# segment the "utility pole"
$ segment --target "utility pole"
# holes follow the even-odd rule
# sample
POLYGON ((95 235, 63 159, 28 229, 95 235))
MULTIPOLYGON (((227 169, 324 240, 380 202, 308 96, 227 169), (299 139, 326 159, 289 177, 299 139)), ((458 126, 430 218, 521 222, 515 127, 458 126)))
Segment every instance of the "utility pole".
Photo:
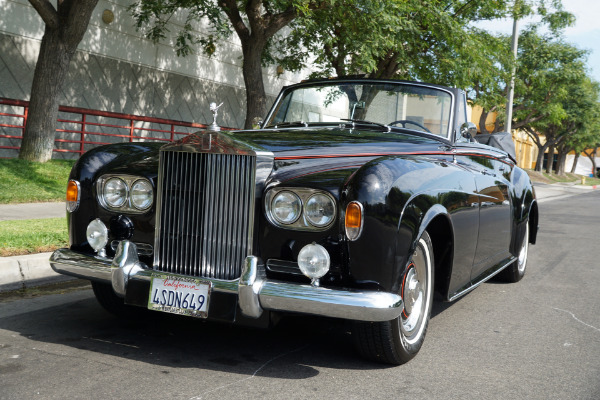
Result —
POLYGON ((515 4, 513 18, 513 27, 511 44, 511 48, 513 55, 513 62, 514 62, 511 73, 511 78, 508 90, 508 97, 506 107, 506 114, 505 131, 511 133, 512 125, 513 102, 514 98, 514 93, 516 70, 516 65, 518 45, 518 38, 519 34, 518 25, 518 0, 515 0, 515 4))

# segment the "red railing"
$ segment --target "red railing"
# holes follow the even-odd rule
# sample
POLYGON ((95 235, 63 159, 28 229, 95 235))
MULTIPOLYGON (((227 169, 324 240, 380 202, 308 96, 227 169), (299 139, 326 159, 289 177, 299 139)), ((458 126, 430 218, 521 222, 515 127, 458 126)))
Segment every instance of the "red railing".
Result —
MULTIPOLYGON (((57 123, 56 135, 54 152, 73 153, 80 155, 91 148, 100 145, 121 142, 150 141, 158 141, 171 142, 196 130, 207 128, 204 124, 110 112, 101 111, 74 107, 60 106, 58 113, 79 115, 77 119, 61 118, 60 114, 57 123), (113 123, 102 122, 103 119, 120 120, 113 123)), ((22 140, 27 121, 29 102, 20 100, 0 98, 0 106, 23 107, 23 114, 0 112, 0 139, 9 139, 22 140), (6 118, 20 120, 22 124, 5 123, 6 118)), ((0 149, 8 149, 19 150, 21 146, 9 145, 3 145, 0 140, 0 149)), ((233 128, 223 128, 229 130, 233 128)))

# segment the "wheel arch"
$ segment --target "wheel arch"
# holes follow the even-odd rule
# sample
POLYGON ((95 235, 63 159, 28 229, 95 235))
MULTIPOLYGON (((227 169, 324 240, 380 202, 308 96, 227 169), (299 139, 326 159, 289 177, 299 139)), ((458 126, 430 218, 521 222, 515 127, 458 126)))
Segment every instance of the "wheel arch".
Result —
POLYGON ((452 258, 454 250, 454 240, 451 222, 447 214, 438 214, 429 221, 425 230, 427 231, 431 239, 434 253, 434 264, 435 272, 434 291, 444 298, 447 298, 448 290, 452 268, 452 258))
POLYGON ((528 215, 529 215, 528 221, 529 225, 529 243, 534 244, 536 243, 539 226, 538 227, 539 219, 539 213, 537 201, 534 200, 530 206, 528 215))
MULTIPOLYGON (((448 211, 442 204, 434 204, 420 216, 418 228, 414 230, 413 235, 408 254, 410 254, 415 251, 419 239, 425 230, 429 235, 433 246, 434 270, 434 291, 446 299, 447 297, 452 268, 452 264, 454 249, 454 231, 452 227, 452 221, 448 211)), ((407 219, 401 218, 400 225, 407 219)), ((402 252, 400 243, 397 250, 402 252)), ((412 202, 408 202, 407 207, 408 209, 412 202)))

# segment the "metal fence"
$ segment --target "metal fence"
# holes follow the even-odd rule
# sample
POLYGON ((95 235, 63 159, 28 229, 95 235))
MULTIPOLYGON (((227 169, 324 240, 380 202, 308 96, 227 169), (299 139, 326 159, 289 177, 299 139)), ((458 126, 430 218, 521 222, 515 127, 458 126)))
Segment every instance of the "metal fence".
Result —
MULTIPOLYGON (((64 106, 59 106, 54 153, 55 158, 77 158, 89 149, 101 145, 122 142, 163 141, 171 142, 198 130, 206 128, 204 124, 149 117, 64 106)), ((17 157, 27 121, 29 102, 20 100, 0 98, 0 158, 17 157)))

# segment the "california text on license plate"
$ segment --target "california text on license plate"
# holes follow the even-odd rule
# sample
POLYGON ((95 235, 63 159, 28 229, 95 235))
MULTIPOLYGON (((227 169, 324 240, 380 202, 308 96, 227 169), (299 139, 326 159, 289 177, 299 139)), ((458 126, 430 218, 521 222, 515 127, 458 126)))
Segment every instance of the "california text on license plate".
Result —
POLYGON ((158 311, 203 318, 207 318, 209 298, 211 289, 211 283, 200 279, 175 276, 163 274, 153 274, 148 304, 148 309, 158 311))

